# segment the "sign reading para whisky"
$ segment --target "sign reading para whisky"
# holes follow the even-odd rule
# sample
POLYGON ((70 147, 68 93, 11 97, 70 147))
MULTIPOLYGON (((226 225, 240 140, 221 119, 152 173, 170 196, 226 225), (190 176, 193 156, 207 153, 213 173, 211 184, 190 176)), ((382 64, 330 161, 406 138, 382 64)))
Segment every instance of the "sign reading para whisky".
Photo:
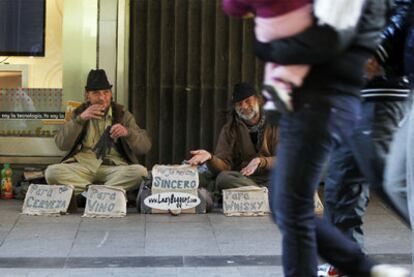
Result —
POLYGON ((251 186, 243 187, 223 190, 223 213, 228 216, 248 216, 263 215, 270 212, 269 210, 268 193, 268 189, 264 187, 251 186))

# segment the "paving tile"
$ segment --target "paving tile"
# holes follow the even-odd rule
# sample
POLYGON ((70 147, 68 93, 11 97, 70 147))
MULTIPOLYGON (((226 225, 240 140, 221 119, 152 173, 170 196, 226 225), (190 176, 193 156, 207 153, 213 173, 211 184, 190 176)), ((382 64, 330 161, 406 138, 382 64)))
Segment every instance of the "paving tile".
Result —
POLYGON ((208 267, 191 267, 189 268, 181 268, 177 269, 177 276, 194 277, 192 276, 219 277, 240 277, 240 273, 237 268, 233 267, 216 268, 208 267))
POLYGON ((197 240, 191 239, 182 238, 178 239, 152 240, 147 240, 145 246, 145 255, 150 256, 168 256, 172 255, 176 256, 199 255, 220 255, 219 247, 216 245, 212 239, 208 239, 202 238, 197 240))
POLYGON ((43 224, 35 224, 26 223, 22 224, 17 224, 14 228, 9 234, 6 240, 21 240, 19 241, 50 239, 58 240, 71 239, 73 240, 77 231, 77 225, 69 224, 68 223, 62 224, 54 223, 56 224, 51 224, 47 223, 43 224))
POLYGON ((108 230, 117 231, 115 230, 132 231, 143 231, 145 228, 145 217, 138 215, 129 216, 122 218, 82 218, 79 229, 81 231, 108 230))
POLYGON ((6 239, 3 244, 0 248, 0 257, 66 257, 70 250, 74 239, 69 239, 63 240, 51 238, 49 239, 25 239, 27 240, 6 239))
POLYGON ((147 224, 148 223, 205 223, 209 223, 209 218, 208 214, 181 214, 178 216, 172 216, 168 214, 146 214, 145 216, 147 224))
POLYGON ((77 236, 69 255, 77 257, 101 257, 138 256, 144 256, 144 252, 145 240, 144 233, 133 232, 129 231, 80 231, 77 236))
POLYGON ((238 267, 239 272, 241 277, 248 277, 260 275, 262 277, 282 277, 284 276, 283 272, 283 268, 280 266, 261 266, 259 267, 254 266, 250 267, 238 267), (260 274, 257 273, 261 272, 260 273, 260 274))
POLYGON ((198 222, 190 223, 168 223, 152 222, 147 224, 146 233, 145 254, 148 255, 219 255, 219 250, 213 230, 210 225, 198 222))
POLYGON ((20 224, 30 223, 31 224, 43 224, 47 223, 66 224, 64 223, 73 224, 79 224, 81 220, 81 219, 80 215, 76 214, 69 214, 71 215, 51 216, 44 215, 40 216, 26 215, 21 215, 18 222, 20 224))
POLYGON ((275 277, 283 276, 282 273, 281 267, 242 267, 211 268, 143 268, 135 269, 131 268, 127 269, 98 269, 48 269, 0 270, 0 275, 3 277, 39 277, 52 276, 75 277, 103 276, 104 277, 112 276, 135 277, 146 277, 150 276, 163 277, 192 277, 196 276, 205 277, 233 277, 256 276, 275 277))
POLYGON ((165 257, 101 257, 89 258, 73 257, 68 259, 65 265, 66 268, 132 268, 145 268, 150 267, 154 268, 163 267, 183 267, 183 261, 182 257, 174 256, 167 256, 165 257))

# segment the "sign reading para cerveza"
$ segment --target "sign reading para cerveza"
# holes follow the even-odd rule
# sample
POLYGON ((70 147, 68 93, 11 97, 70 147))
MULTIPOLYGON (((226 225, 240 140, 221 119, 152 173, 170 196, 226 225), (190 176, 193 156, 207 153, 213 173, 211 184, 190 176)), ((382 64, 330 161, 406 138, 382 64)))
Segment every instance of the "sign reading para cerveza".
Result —
POLYGON ((124 217, 126 214, 126 202, 127 202, 125 190, 121 188, 113 187, 102 185, 92 185, 88 186, 86 206, 84 212, 84 217, 124 217))
POLYGON ((25 198, 22 210, 22 214, 31 215, 55 215, 64 214, 67 212, 73 192, 73 186, 67 185, 49 185, 31 184, 28 189, 25 198))
POLYGON ((191 194, 180 192, 165 192, 161 193, 153 194, 149 196, 144 200, 144 204, 151 208, 156 209, 164 210, 168 211, 169 210, 183 210, 193 208, 200 204, 200 200, 198 197, 191 194))
POLYGON ((269 212, 268 191, 266 187, 247 186, 243 187, 223 190, 223 211, 225 215, 232 216, 239 216, 244 215, 248 216, 255 215, 263 215, 269 212))

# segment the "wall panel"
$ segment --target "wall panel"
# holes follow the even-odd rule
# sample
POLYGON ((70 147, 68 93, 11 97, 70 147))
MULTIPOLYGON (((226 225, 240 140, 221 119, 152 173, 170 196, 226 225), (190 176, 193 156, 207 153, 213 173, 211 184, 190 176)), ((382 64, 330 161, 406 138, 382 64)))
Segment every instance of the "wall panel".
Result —
POLYGON ((212 151, 216 142, 219 131, 225 120, 225 113, 228 109, 232 87, 236 82, 247 81, 258 87, 262 78, 262 64, 253 56, 253 20, 230 19, 222 12, 219 0, 131 0, 130 47, 130 82, 129 86, 130 108, 137 119, 139 125, 147 130, 152 137, 153 147, 151 151, 145 158, 146 165, 150 167, 156 163, 178 163, 189 158, 189 150, 201 148, 212 151))

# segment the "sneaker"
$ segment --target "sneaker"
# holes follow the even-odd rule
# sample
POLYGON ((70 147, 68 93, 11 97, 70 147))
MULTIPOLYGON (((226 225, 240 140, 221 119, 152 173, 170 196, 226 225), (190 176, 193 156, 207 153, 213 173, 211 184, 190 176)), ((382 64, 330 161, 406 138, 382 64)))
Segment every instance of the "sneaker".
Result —
POLYGON ((379 264, 381 265, 376 265, 372 267, 371 272, 371 277, 409 277, 409 271, 406 269, 401 267, 385 264, 379 264))
POLYGON ((262 89, 262 94, 265 99, 265 103, 263 107, 264 111, 278 111, 283 114, 291 113, 293 110, 292 100, 291 95, 291 91, 283 89, 267 84, 263 84, 262 89))
POLYGON ((317 276, 320 277, 337 277, 341 276, 336 268, 328 263, 323 264, 318 266, 317 276))

